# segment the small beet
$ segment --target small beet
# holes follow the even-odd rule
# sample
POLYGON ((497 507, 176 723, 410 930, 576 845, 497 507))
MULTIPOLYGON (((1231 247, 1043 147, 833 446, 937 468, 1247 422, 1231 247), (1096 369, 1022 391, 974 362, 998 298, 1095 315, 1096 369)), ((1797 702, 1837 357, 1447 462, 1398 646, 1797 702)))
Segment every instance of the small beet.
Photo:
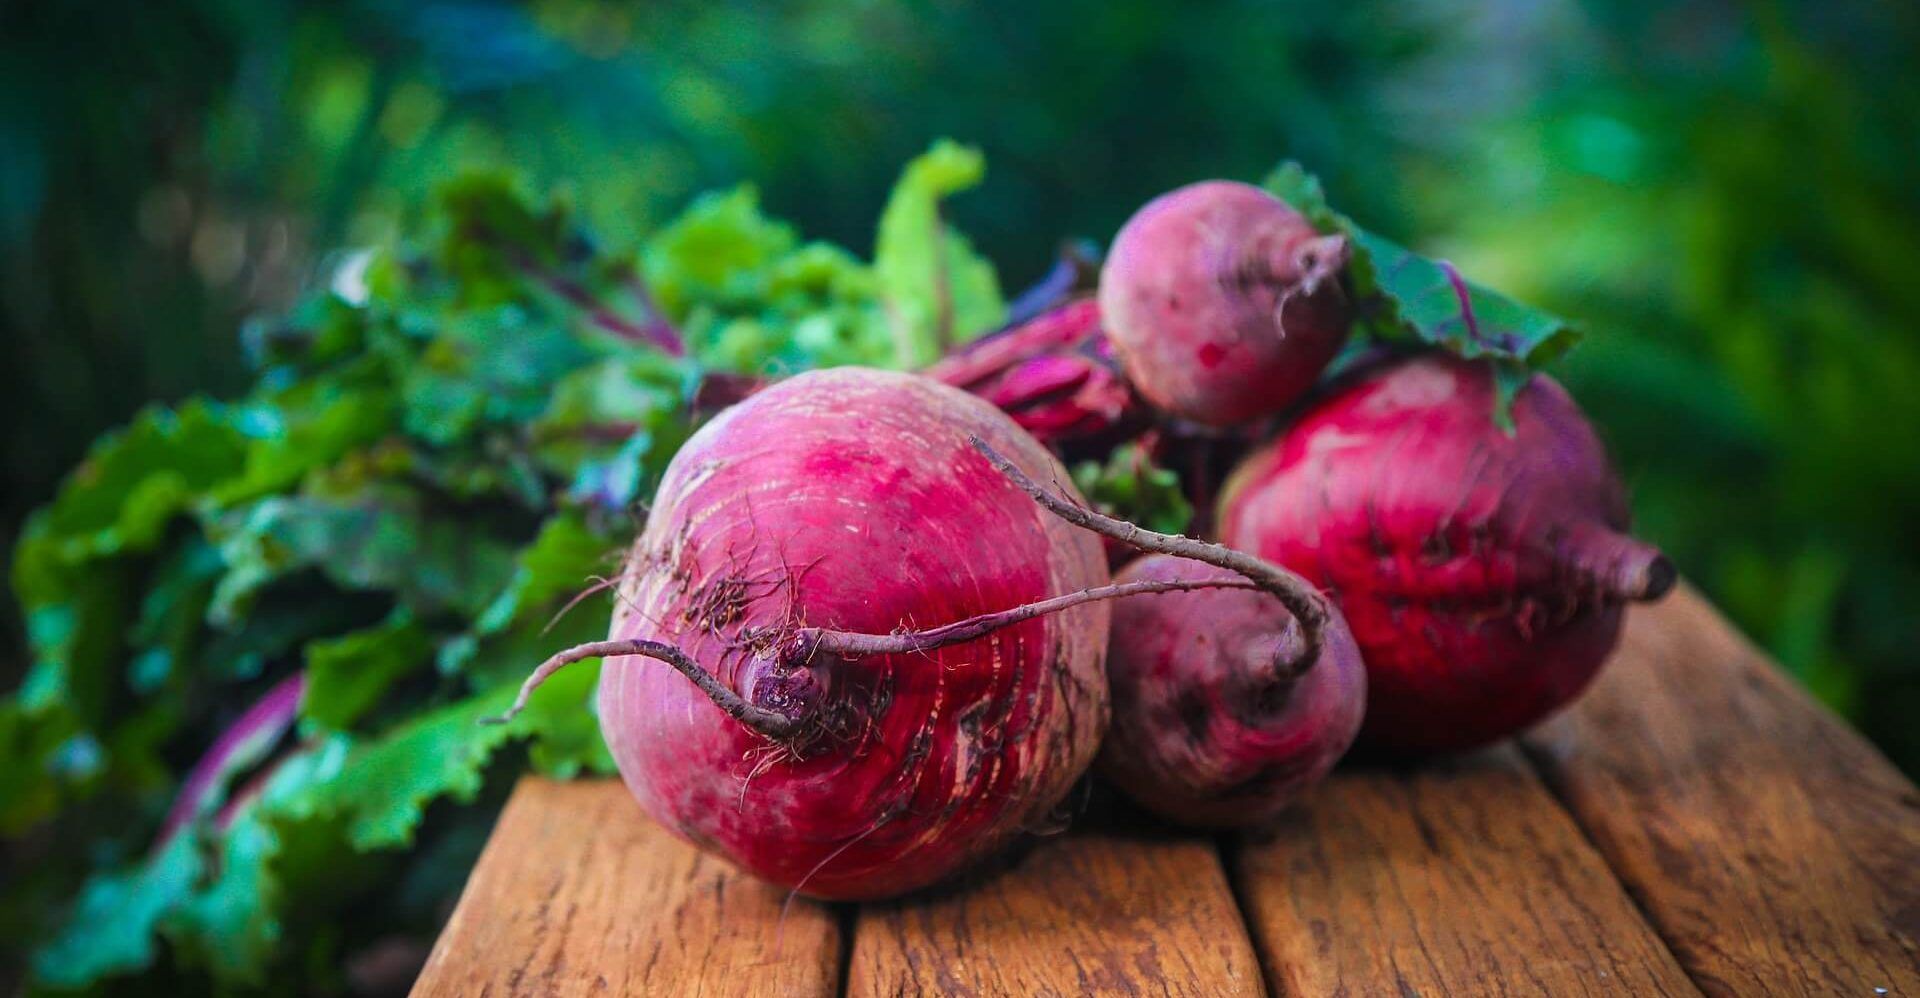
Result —
POLYGON ((1099 295, 1104 325, 1135 388, 1155 406, 1176 416, 1215 426, 1233 425, 1282 411, 1310 388, 1349 336, 1350 314, 1339 279, 1350 252, 1344 235, 1319 235, 1302 215, 1262 189, 1238 182, 1207 181, 1176 189, 1149 202, 1122 227, 1102 270, 1099 295))
POLYGON ((1497 425, 1494 374, 1489 364, 1432 353, 1366 370, 1315 404, 1278 438, 1237 468, 1222 497, 1220 528, 1225 542, 1295 570, 1327 591, 1343 611, 1367 666, 1369 703, 1360 741, 1370 748, 1401 755, 1467 749, 1514 734, 1571 701, 1588 684, 1616 644, 1626 601, 1659 599, 1674 583, 1674 568, 1657 550, 1626 535, 1628 505, 1599 440, 1571 398, 1546 375, 1532 375, 1512 403, 1512 433, 1497 425))
MULTIPOLYGON (((1293 615, 1273 596, 1257 591, 1218 589, 1126 599, 1113 604, 1108 664, 1114 719, 1097 764, 1109 781, 1145 807, 1177 823, 1203 827, 1251 826, 1266 823, 1320 781, 1349 747, 1360 726, 1365 704, 1365 671, 1352 636, 1336 614, 1325 626, 1322 651, 1308 668, 1297 668, 1302 633, 1293 615)), ((1165 555, 1150 555, 1133 561, 1116 577, 1121 581, 1200 581, 1232 578, 1234 573, 1199 562, 1165 555)))

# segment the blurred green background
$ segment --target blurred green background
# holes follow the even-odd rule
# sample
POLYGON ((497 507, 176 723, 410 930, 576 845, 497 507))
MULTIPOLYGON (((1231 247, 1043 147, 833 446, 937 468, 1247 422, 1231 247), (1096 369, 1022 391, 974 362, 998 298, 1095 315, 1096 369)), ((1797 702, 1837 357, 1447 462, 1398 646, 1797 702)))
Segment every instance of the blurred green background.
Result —
POLYGON ((149 400, 238 391, 245 379, 235 333, 244 316, 285 306, 339 249, 378 241, 403 224, 437 182, 467 164, 504 164, 570 192, 598 231, 627 243, 703 190, 752 179, 772 214, 861 251, 899 165, 944 134, 985 148, 990 179, 955 205, 956 219, 1016 288, 1045 269, 1063 236, 1104 237, 1151 194, 1203 176, 1257 177, 1285 156, 1320 172, 1336 204, 1367 226, 1448 258, 1487 283, 1580 320, 1593 335, 1559 371, 1603 427, 1632 485, 1640 523, 1740 624, 1818 694, 1868 732, 1911 774, 1920 762, 1920 421, 1920 7, 1909 3, 1377 3, 1320 4, 1087 2, 753 3, 301 3, 203 0, 183 3, 6 4, 0 22, 0 392, 6 397, 0 536, 8 539, 95 436, 149 400))

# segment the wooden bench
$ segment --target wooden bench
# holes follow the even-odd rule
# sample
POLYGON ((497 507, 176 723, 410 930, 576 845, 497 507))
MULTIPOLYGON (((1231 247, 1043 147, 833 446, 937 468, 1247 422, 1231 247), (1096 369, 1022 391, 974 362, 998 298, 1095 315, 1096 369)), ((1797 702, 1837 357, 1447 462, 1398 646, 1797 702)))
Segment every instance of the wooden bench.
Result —
POLYGON ((1343 769, 1275 831, 1252 837, 1183 836, 1145 824, 1092 819, 970 886, 904 902, 850 906, 796 900, 676 841, 645 818, 619 783, 526 780, 509 803, 416 987, 416 995, 595 994, 1398 994, 1811 994, 1920 996, 1920 794, 1883 757, 1799 690, 1695 593, 1682 590, 1659 606, 1633 610, 1619 655, 1575 708, 1514 744, 1413 770, 1343 769))

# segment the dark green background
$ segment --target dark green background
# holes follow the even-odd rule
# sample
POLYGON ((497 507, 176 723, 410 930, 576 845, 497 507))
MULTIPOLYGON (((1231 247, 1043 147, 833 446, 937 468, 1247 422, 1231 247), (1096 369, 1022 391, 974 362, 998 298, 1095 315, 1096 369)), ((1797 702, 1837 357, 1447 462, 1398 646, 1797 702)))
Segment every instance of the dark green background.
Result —
POLYGON ((1064 2, 786 4, 541 2, 526 7, 474 2, 314 4, 207 0, 186 3, 8 4, 0 14, 0 393, 4 398, 4 538, 95 436, 149 399, 238 390, 243 375, 234 333, 245 315, 285 305, 337 248, 377 241, 402 226, 433 184, 463 164, 513 164, 537 182, 568 187, 602 234, 624 243, 705 188, 755 180, 771 212, 864 253, 880 202, 901 163, 944 134, 985 148, 990 180, 956 204, 956 216, 1016 288, 1042 271, 1063 236, 1103 237, 1152 193, 1205 176, 1257 177, 1283 156, 1300 159, 1324 177, 1336 204, 1367 226, 1451 259, 1478 279, 1581 320, 1593 335, 1559 370, 1603 427, 1633 488, 1640 523, 1743 627, 1910 770, 1920 764, 1920 180, 1920 7, 1910 3, 1222 3, 1064 2))

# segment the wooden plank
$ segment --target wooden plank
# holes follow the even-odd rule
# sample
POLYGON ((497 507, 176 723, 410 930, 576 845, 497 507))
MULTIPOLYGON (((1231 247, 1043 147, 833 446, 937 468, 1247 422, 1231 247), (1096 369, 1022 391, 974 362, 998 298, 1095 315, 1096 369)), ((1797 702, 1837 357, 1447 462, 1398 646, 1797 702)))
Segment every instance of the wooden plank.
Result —
POLYGON ((1113 994, 1200 995, 1259 994, 1262 990, 1258 964, 1245 933, 1215 847, 1202 838, 1133 838, 1094 830, 1043 841, 1011 868, 929 898, 863 906, 856 923, 848 989, 850 995, 1054 995, 1113 994))
POLYGON ((618 780, 565 783, 527 778, 512 796, 413 992, 417 996, 636 994, 741 995, 831 994, 837 989, 841 946, 838 921, 829 907, 797 899, 781 917, 785 891, 760 883, 676 840, 644 815, 618 780))
POLYGON ((1534 995, 1695 994, 1690 982, 1582 834, 1512 747, 1503 747, 1406 772, 1366 768, 1341 771, 1269 835, 1247 840, 1234 855, 1234 871, 1255 937, 1279 993, 1305 995, 1534 995))
POLYGON ((1530 754, 1703 990, 1716 994, 1920 994, 1920 794, 1875 749, 1810 699, 1695 593, 1684 589, 1660 605, 1632 610, 1621 651, 1575 708, 1525 740, 1530 754))

